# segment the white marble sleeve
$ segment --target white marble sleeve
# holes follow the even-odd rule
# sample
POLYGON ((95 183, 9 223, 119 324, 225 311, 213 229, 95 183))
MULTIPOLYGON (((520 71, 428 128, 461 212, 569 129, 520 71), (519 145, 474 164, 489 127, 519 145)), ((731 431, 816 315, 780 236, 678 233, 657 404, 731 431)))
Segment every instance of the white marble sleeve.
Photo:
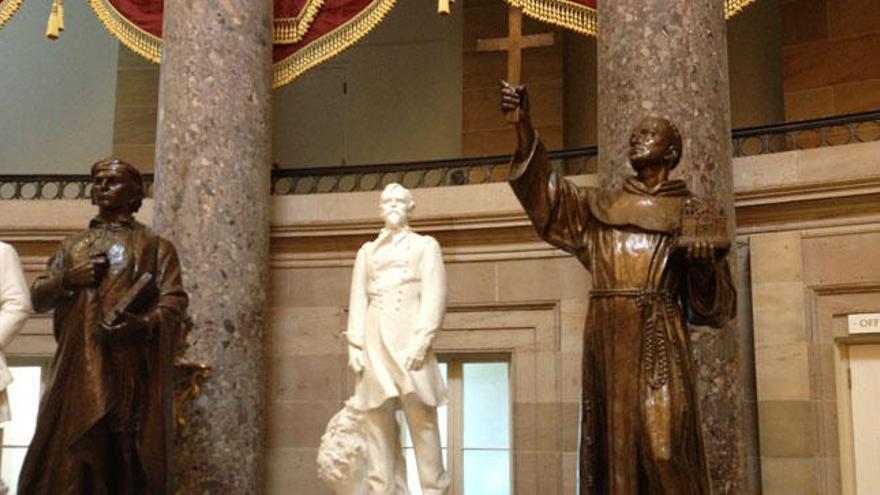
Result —
POLYGON ((5 348, 22 328, 32 309, 29 292, 18 255, 12 247, 4 243, 0 243, 0 349, 5 348))
POLYGON ((420 262, 421 278, 421 293, 418 320, 416 331, 418 340, 424 348, 428 348, 432 343, 437 331, 441 328, 446 308, 447 287, 445 270, 441 251, 438 243, 433 237, 428 237, 420 262))
POLYGON ((364 332, 365 318, 368 301, 367 287, 366 244, 358 252, 356 258, 353 272, 350 292, 349 311, 346 335, 349 344, 361 349, 364 344, 364 332))

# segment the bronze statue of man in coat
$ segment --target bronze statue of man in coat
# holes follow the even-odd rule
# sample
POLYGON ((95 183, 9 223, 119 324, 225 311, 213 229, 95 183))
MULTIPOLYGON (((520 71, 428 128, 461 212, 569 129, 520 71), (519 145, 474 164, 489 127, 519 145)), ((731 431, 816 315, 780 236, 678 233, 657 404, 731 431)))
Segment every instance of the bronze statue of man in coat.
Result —
POLYGON ((697 200, 682 181, 668 178, 681 157, 682 143, 676 127, 665 119, 649 117, 637 125, 630 138, 629 160, 636 174, 627 180, 621 190, 609 191, 579 187, 553 171, 544 147, 531 124, 526 89, 502 83, 502 111, 521 111, 515 127, 518 141, 509 176, 511 186, 541 238, 577 257, 592 274, 593 284, 584 336, 579 463, 579 485, 581 494, 649 494, 702 495, 710 492, 695 383, 696 376, 686 322, 719 327, 735 313, 735 293, 725 257, 729 244, 700 239, 682 245, 679 241, 683 208, 697 200))
POLYGON ((98 206, 98 215, 91 220, 88 228, 67 238, 48 262, 47 271, 32 283, 33 305, 38 312, 54 310, 54 333, 58 344, 47 389, 41 401, 35 434, 26 456, 19 482, 19 494, 115 495, 120 494, 170 494, 170 471, 172 439, 171 409, 172 363, 176 339, 189 301, 182 285, 179 261, 173 245, 133 218, 145 195, 141 175, 135 167, 121 160, 105 159, 92 166, 92 202, 98 206))

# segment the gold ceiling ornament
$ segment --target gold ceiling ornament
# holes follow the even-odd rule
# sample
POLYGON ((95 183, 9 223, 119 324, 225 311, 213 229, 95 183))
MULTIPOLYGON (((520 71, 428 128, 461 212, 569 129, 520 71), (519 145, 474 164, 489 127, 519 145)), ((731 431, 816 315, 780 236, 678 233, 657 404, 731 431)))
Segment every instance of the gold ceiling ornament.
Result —
POLYGON ((161 63, 162 39, 138 27, 127 19, 107 0, 88 0, 90 5, 105 28, 125 46, 153 63, 161 63))
POLYGON ((277 88, 289 83, 308 70, 337 55, 361 39, 380 23, 396 4, 396 0, 373 0, 371 4, 345 23, 314 40, 300 50, 274 64, 273 88, 277 88))
POLYGON ((53 0, 49 18, 47 24, 46 37, 52 40, 57 40, 64 29, 64 9, 62 0, 53 0))
POLYGON ((293 44, 298 42, 305 36, 324 3, 324 0, 307 0, 300 12, 295 17, 274 19, 273 28, 273 42, 276 44, 293 44))
POLYGON ((17 11, 21 5, 23 0, 0 0, 0 27, 2 27, 6 22, 10 20, 17 11))
POLYGON ((442 15, 449 15, 451 12, 450 4, 454 2, 454 0, 438 0, 438 13, 442 15))

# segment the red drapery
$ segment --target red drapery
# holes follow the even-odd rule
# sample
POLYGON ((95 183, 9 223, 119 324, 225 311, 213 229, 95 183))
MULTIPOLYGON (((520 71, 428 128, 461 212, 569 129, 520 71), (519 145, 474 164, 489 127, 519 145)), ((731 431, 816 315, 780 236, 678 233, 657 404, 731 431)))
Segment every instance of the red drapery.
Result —
MULTIPOLYGON (((395 0, 275 0, 273 39, 274 43, 273 60, 275 68, 274 83, 276 87, 286 84, 310 68, 337 54, 360 39, 379 23, 395 4, 395 0)), ((163 0, 88 0, 105 27, 129 48, 156 63, 161 62, 161 45, 163 0)))

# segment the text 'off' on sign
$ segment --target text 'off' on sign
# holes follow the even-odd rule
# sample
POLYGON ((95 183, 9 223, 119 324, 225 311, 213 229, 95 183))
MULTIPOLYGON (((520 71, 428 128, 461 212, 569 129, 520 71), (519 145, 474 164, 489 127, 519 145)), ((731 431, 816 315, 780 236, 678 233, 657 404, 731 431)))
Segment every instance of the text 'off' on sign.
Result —
POLYGON ((865 313, 861 314, 852 314, 848 315, 848 330, 850 334, 876 333, 880 333, 880 313, 865 313))

